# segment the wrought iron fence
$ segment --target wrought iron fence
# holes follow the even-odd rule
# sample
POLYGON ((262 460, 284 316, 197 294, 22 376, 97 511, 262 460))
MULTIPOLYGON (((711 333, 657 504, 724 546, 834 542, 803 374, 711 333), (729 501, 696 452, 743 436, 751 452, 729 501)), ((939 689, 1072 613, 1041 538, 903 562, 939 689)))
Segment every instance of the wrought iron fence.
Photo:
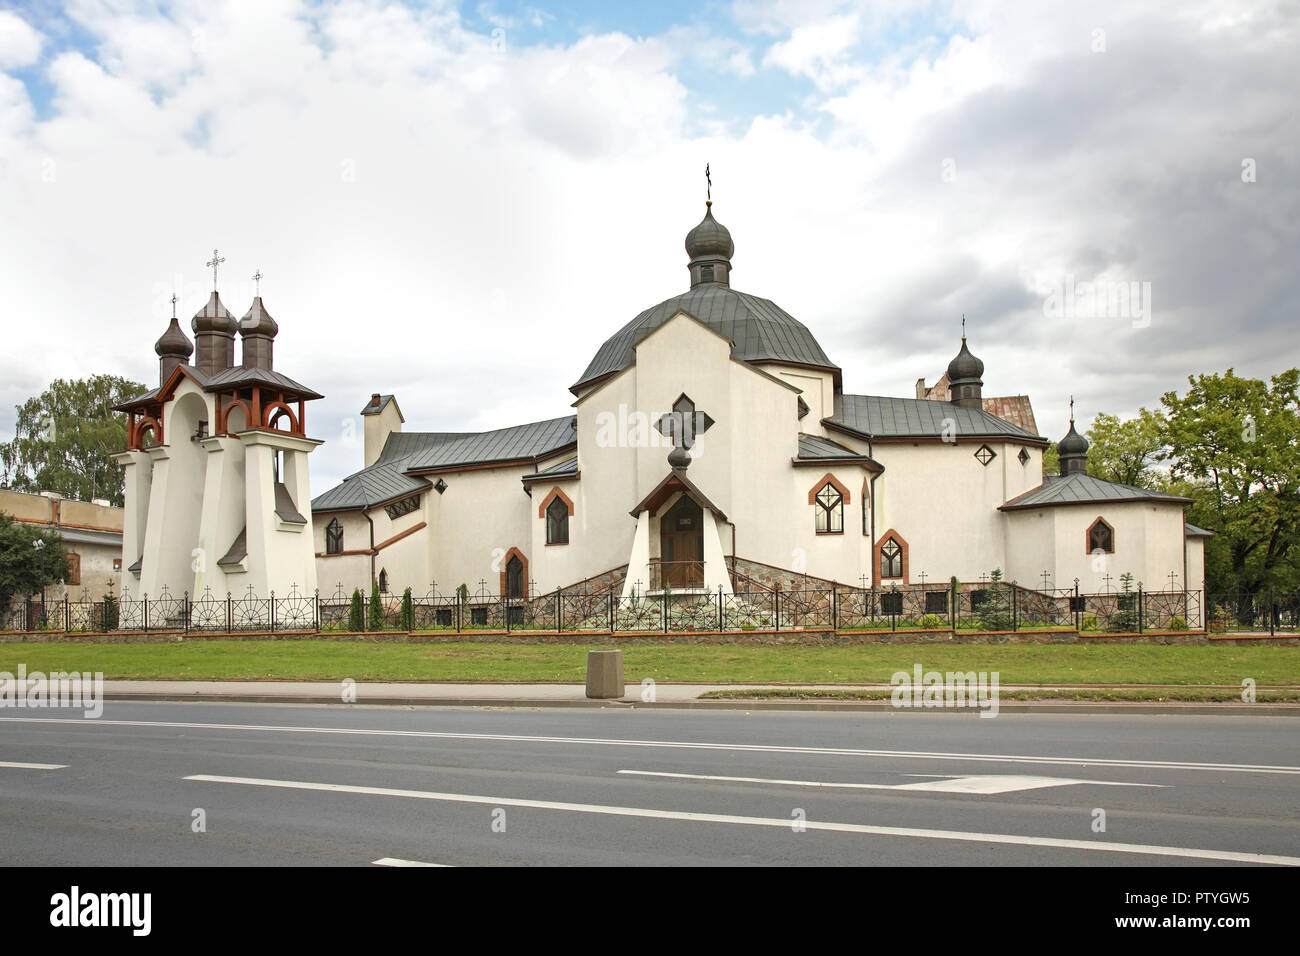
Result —
POLYGON ((1255 592, 1239 591, 1210 593, 1207 602, 1207 629, 1212 632, 1300 633, 1300 591, 1280 591, 1269 588, 1255 592))
MULTIPOLYGON (((832 630, 950 630, 954 632, 1048 630, 1106 633, 1199 630, 1203 625, 1201 592, 1126 590, 1084 594, 1071 589, 1027 588, 1013 582, 914 585, 877 589, 840 585, 766 589, 746 580, 746 588, 735 592, 667 589, 624 596, 618 587, 586 588, 539 593, 533 581, 522 596, 504 596, 491 592, 483 581, 472 591, 463 585, 448 593, 433 585, 422 595, 381 594, 377 601, 361 591, 303 592, 295 586, 284 594, 259 595, 250 587, 242 593, 173 595, 165 588, 157 595, 92 598, 84 589, 79 597, 46 602, 43 617, 40 602, 22 602, 0 613, 0 629, 11 631, 241 633, 388 631, 544 631, 553 633, 832 630)), ((1207 603, 1210 630, 1300 630, 1300 591, 1250 594, 1212 595, 1207 603)))

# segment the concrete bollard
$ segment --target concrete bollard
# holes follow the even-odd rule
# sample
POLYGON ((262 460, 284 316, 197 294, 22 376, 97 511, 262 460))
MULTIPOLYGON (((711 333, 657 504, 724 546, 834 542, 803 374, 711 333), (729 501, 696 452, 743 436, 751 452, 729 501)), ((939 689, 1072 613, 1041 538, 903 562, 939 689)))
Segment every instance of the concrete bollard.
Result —
POLYGON ((586 698, 599 699, 618 699, 624 696, 625 688, 623 674, 622 651, 616 650, 592 650, 588 652, 586 694, 586 698))

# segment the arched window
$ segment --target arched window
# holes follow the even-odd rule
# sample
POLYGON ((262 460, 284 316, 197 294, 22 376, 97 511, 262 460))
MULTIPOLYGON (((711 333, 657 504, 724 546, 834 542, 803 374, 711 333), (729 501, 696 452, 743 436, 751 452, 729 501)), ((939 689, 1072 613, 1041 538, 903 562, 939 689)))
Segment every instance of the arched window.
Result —
POLYGON ((389 580, 386 569, 381 569, 379 576, 379 590, 384 593, 387 593, 389 589, 389 580))
POLYGON ((818 491, 816 495, 816 533, 843 533, 843 513, 844 495, 830 482, 826 482, 818 491))
POLYGON ((546 544, 567 544, 569 540, 569 530, 568 526, 569 512, 568 506, 564 500, 557 496, 551 500, 546 509, 546 544))
POLYGON ((1087 535, 1087 547, 1088 553, 1114 553, 1114 532, 1111 526, 1099 517, 1089 529, 1087 535))
POLYGON ((512 555, 507 562, 505 571, 506 581, 506 597, 511 598, 521 598, 525 596, 523 576, 524 566, 518 555, 512 555))
POLYGON ((903 554, 901 546, 895 538, 889 537, 881 547, 881 578, 897 578, 903 576, 903 554))
POLYGON ((326 532, 326 554, 340 554, 343 550, 343 528, 337 518, 333 518, 327 527, 326 532))

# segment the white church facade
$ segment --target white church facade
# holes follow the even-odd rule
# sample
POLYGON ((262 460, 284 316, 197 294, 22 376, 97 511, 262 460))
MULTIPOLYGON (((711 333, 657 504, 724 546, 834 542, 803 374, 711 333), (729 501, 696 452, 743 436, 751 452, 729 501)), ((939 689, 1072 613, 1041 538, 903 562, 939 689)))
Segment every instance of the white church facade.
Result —
MULTIPOLYGON (((162 434, 184 436, 201 416, 222 426, 199 443, 207 469, 175 463, 175 442, 128 452, 127 551, 171 548, 158 562, 169 567, 180 557, 156 530, 164 515, 185 514, 185 536, 219 550, 245 526, 249 570, 265 555, 269 584, 272 543, 293 553, 283 564, 300 584, 367 588, 376 579, 387 592, 451 593, 461 586, 522 598, 594 582, 630 594, 743 590, 756 580, 810 579, 873 588, 985 580, 994 569, 1025 586, 1113 590, 1126 572, 1149 589, 1203 589, 1203 532, 1185 523, 1186 499, 1087 476, 1087 442, 1073 428, 1060 444, 1060 474, 1043 475, 1044 438, 1036 433, 1028 404, 983 396, 983 365, 963 343, 938 386, 905 398, 844 392, 841 372, 807 327, 773 302, 732 288, 732 236, 713 216, 711 207, 686 239, 690 288, 639 314, 601 345, 573 386, 573 415, 485 432, 411 432, 394 395, 374 394, 363 409, 364 457, 359 471, 307 502, 305 460, 312 443, 301 432, 301 410, 286 432, 269 430, 256 411, 236 424, 222 417, 222 396, 243 378, 208 362, 201 377, 164 369, 164 388, 129 405, 134 419, 163 405, 162 434), (275 496, 283 486, 310 531, 290 539, 275 496), (175 472, 185 469, 189 501, 173 506, 175 472), (272 452, 286 455, 281 479, 270 475, 272 452), (230 492, 240 503, 213 507, 207 498, 230 492), (301 542, 309 540, 315 567, 307 573, 301 542)), ((315 394, 282 380, 273 387, 287 409, 315 394)))

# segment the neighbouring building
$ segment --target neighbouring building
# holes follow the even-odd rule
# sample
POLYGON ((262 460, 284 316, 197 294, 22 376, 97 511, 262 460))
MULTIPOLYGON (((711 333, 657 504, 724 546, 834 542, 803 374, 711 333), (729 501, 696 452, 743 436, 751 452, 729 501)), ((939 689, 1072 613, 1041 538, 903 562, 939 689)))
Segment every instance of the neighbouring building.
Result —
POLYGON ((106 596, 121 594, 123 510, 104 500, 85 502, 65 498, 54 492, 32 494, 0 489, 0 511, 21 523, 58 533, 68 555, 67 581, 46 585, 46 602, 60 601, 65 595, 76 601, 84 591, 90 600, 99 600, 106 596))

